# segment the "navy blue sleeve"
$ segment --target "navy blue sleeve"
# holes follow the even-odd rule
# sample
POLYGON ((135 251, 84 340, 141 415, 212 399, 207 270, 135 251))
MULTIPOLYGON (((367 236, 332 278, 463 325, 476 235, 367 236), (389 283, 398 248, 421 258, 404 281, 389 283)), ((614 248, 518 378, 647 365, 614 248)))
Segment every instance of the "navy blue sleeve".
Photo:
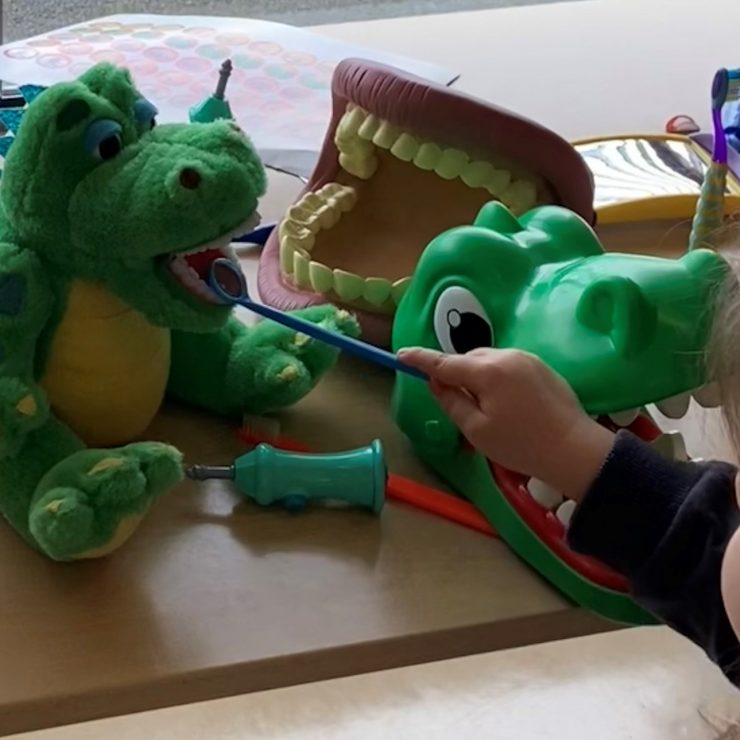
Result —
POLYGON ((740 646, 724 610, 720 589, 720 574, 722 559, 729 540, 740 523, 734 485, 737 468, 722 462, 697 463, 670 461, 630 433, 623 430, 617 434, 614 445, 599 474, 575 511, 568 532, 568 543, 573 550, 600 560, 629 579, 634 600, 661 621, 699 645, 735 685, 740 685, 740 646))

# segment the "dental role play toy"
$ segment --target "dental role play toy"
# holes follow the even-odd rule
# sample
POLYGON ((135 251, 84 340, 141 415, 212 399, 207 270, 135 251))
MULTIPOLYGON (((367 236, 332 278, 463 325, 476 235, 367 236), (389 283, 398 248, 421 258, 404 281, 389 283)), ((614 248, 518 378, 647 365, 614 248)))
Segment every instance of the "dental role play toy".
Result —
POLYGON ((377 514, 382 510, 385 500, 385 493, 388 476, 381 443, 377 440, 367 447, 340 453, 306 454, 282 451, 266 444, 260 444, 252 451, 240 456, 230 466, 192 465, 187 470, 187 476, 195 480, 204 480, 216 478, 231 480, 244 496, 262 506, 279 504, 291 511, 302 511, 310 501, 331 500, 342 501, 350 505, 366 508, 377 514))
POLYGON ((389 347, 393 317, 424 247, 435 235, 453 226, 470 223, 481 206, 493 198, 502 201, 517 216, 541 204, 559 204, 575 211, 591 224, 594 218, 592 181, 585 162, 567 141, 535 122, 459 92, 373 62, 347 58, 336 67, 332 82, 333 111, 318 164, 304 189, 267 241, 260 263, 258 285, 263 302, 282 310, 332 303, 357 313, 365 342, 389 347))
POLYGON ((214 94, 198 105, 190 109, 189 118, 193 122, 207 123, 221 119, 230 120, 234 118, 228 101, 225 97, 226 87, 233 68, 232 61, 228 59, 223 62, 219 72, 219 79, 214 94))
MULTIPOLYGON (((605 252, 591 227, 578 215, 559 206, 541 206, 517 218, 504 204, 493 202, 485 204, 472 224, 449 229, 433 239, 422 254, 409 287, 400 303, 394 322, 393 347, 422 346, 460 354, 479 347, 515 348, 537 355, 570 383, 587 412, 612 429, 627 428, 668 454, 686 455, 673 438, 665 438, 643 408, 654 401, 670 419, 685 415, 692 395, 701 405, 718 405, 717 393, 706 377, 703 359, 716 290, 727 274, 726 263, 715 251, 694 248, 678 260, 605 252)), ((420 457, 458 492, 475 504, 514 551, 574 601, 611 619, 635 624, 652 620, 633 603, 626 580, 599 563, 570 551, 564 538, 574 505, 543 484, 504 469, 472 450, 436 402, 428 385, 398 374, 394 390, 393 415, 420 457)))

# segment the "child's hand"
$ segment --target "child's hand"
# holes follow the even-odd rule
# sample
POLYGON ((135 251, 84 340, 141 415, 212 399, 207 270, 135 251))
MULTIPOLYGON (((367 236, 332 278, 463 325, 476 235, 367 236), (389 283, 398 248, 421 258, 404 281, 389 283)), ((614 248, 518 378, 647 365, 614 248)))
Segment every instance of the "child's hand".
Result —
POLYGON ((614 441, 613 434, 586 415, 569 385, 535 356, 514 350, 478 349, 464 355, 448 355, 426 349, 407 349, 398 353, 402 361, 426 373, 430 378, 430 386, 442 408, 472 445, 490 459, 511 470, 542 480, 571 498, 579 499, 596 476, 614 441))

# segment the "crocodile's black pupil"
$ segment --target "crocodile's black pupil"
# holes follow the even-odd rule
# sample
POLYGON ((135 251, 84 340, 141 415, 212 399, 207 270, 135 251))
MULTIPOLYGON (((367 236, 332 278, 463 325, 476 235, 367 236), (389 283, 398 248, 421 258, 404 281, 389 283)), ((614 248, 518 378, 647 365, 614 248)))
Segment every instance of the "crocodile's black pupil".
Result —
POLYGON ((121 150, 122 146, 120 138, 116 135, 112 135, 102 140, 99 145, 99 149, 100 157, 105 160, 115 157, 121 150))
POLYGON ((492 333, 491 328, 487 321, 477 314, 470 312, 461 312, 454 310, 448 312, 447 318, 450 334, 450 340, 457 354, 464 354, 479 347, 492 347, 492 333))

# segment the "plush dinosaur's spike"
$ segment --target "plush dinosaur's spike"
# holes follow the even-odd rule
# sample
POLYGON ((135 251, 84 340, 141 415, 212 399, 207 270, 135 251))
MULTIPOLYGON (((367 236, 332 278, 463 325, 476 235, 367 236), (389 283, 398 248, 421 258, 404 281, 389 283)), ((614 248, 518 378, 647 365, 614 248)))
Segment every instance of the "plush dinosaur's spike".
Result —
POLYGON ((37 85, 32 85, 23 85, 19 86, 19 90, 26 101, 29 105, 38 95, 46 89, 45 87, 37 85))
POLYGON ((7 135, 0 138, 0 156, 4 157, 8 155, 7 154, 15 138, 15 136, 7 135))

